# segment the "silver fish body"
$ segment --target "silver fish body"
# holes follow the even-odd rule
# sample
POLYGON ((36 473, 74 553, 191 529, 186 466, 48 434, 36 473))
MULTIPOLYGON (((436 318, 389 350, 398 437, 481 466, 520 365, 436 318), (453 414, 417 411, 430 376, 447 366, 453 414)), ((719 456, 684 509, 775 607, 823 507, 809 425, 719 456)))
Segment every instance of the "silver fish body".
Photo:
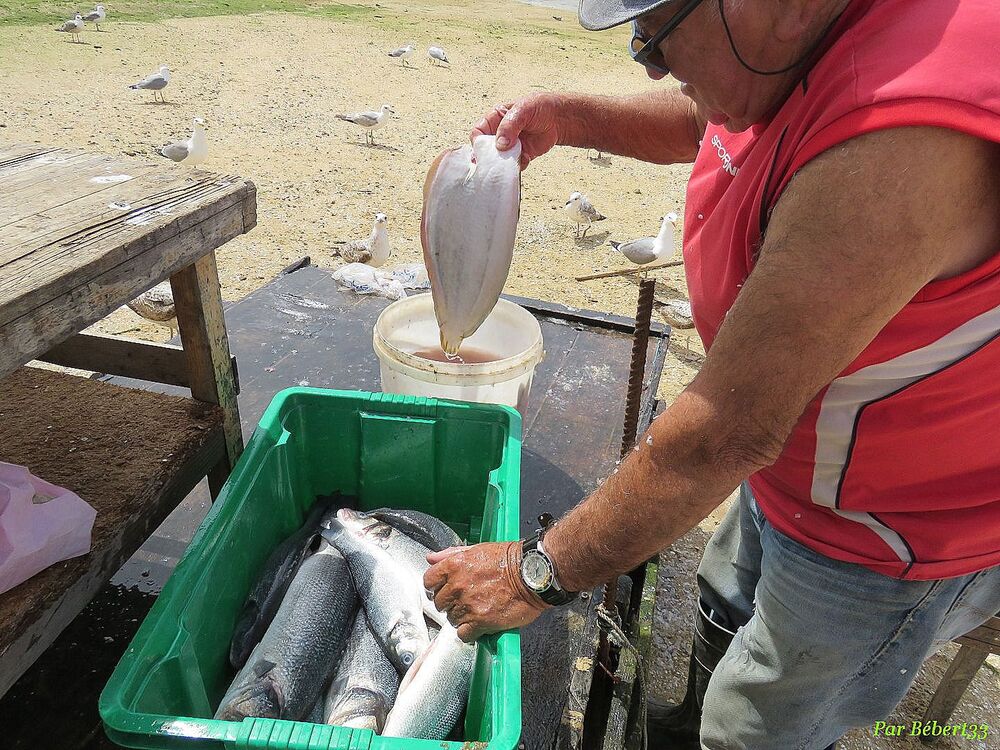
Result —
POLYGON ((348 643, 326 697, 322 721, 328 724, 353 728, 369 729, 376 733, 380 733, 397 694, 400 680, 396 670, 370 630, 363 608, 357 613, 348 643))
POLYGON ((217 719, 236 721, 249 717, 301 720, 309 714, 330 677, 346 637, 358 600, 346 560, 336 548, 321 540, 319 549, 304 560, 293 578, 272 622, 225 694, 215 715, 217 719))
POLYGON ((272 621, 293 577, 306 556, 317 541, 323 516, 329 509, 328 505, 317 500, 302 526, 276 547, 266 561, 238 619, 231 642, 229 659, 232 666, 237 669, 242 667, 272 621))
POLYGON ((438 740, 445 739, 454 727, 466 706, 476 655, 476 645, 461 642, 454 627, 446 624, 430 647, 414 665, 401 682, 398 695, 381 734, 387 737, 405 737, 438 740))
POLYGON ((464 543, 457 533, 442 521, 428 514, 416 510, 380 508, 363 514, 365 516, 375 518, 388 524, 420 544, 432 551, 439 551, 451 547, 460 546, 464 543))
POLYGON ((456 355, 463 340, 475 332, 494 308, 507 278, 512 260, 520 203, 520 141, 507 151, 497 152, 494 136, 478 136, 472 144, 442 152, 433 163, 425 180, 421 226, 421 242, 430 281, 442 348, 447 354, 456 355))
MULTIPOLYGON (((405 559, 391 554, 382 546, 349 526, 353 520, 344 521, 346 513, 352 518, 359 515, 343 509, 323 533, 324 538, 339 549, 346 559, 357 591, 361 599, 372 632, 399 673, 403 675, 430 644, 429 635, 424 619, 424 602, 428 602, 422 584, 422 572, 417 572, 405 559)), ((392 528, 374 519, 369 519, 370 523, 392 528)))

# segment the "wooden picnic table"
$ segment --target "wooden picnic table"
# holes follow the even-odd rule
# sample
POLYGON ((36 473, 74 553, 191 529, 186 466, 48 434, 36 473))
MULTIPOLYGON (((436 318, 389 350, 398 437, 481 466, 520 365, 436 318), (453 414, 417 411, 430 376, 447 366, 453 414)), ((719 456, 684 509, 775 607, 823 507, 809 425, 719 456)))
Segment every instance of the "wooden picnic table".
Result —
POLYGON ((15 682, 180 501, 207 475, 214 495, 244 448, 236 399, 238 387, 227 337, 214 249, 254 227, 256 220, 256 188, 246 179, 178 168, 172 164, 120 159, 80 151, 23 144, 0 144, 0 460, 27 465, 35 474, 77 492, 97 510, 91 553, 50 567, 0 597, 0 696, 15 682), (173 292, 182 346, 170 346, 80 333, 140 293, 169 278, 173 292), (33 359, 189 388, 192 399, 131 390, 66 374, 23 367, 33 359))

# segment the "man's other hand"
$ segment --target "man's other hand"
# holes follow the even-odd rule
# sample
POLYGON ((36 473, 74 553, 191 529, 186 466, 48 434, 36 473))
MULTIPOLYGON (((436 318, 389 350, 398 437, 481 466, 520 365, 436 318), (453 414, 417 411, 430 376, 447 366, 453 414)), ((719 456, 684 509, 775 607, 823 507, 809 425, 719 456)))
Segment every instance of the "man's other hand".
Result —
POLYGON ((498 104, 476 124, 471 134, 472 140, 481 135, 497 135, 497 149, 503 151, 509 149, 518 138, 522 146, 521 165, 522 171, 534 159, 546 153, 559 142, 559 125, 561 96, 545 93, 532 95, 513 102, 498 104))
POLYGON ((472 642, 483 635, 528 625, 548 606, 524 586, 520 574, 521 542, 503 543, 486 543, 465 547, 456 547, 432 553, 426 559, 433 565, 424 575, 424 585, 439 611, 445 613, 463 641, 472 642))

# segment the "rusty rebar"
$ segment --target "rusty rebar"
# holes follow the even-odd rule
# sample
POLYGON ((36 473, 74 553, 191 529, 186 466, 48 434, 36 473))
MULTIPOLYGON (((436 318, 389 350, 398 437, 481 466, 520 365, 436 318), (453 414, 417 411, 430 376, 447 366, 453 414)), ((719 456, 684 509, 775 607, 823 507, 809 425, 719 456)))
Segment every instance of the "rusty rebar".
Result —
MULTIPOLYGON (((640 281, 625 406, 625 411, 620 458, 623 459, 635 445, 638 429, 638 422, 645 376, 648 344, 654 300, 655 279, 644 278, 640 281)), ((618 580, 617 576, 608 580, 603 589, 602 605, 612 617, 617 617, 617 606, 616 597, 618 580)), ((598 662, 612 679, 614 674, 610 661, 610 645, 606 631, 602 629, 599 643, 598 662)))

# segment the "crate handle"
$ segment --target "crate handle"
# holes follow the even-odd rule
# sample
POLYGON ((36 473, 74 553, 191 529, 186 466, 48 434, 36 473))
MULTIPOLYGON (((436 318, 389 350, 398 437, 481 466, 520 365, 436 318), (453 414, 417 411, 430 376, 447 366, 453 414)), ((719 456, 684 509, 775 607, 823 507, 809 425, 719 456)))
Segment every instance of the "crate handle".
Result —
POLYGON ((258 748, 262 750, 369 750, 374 733, 369 730, 359 730, 342 727, 274 719, 246 718, 240 724, 234 746, 240 748, 258 748))

